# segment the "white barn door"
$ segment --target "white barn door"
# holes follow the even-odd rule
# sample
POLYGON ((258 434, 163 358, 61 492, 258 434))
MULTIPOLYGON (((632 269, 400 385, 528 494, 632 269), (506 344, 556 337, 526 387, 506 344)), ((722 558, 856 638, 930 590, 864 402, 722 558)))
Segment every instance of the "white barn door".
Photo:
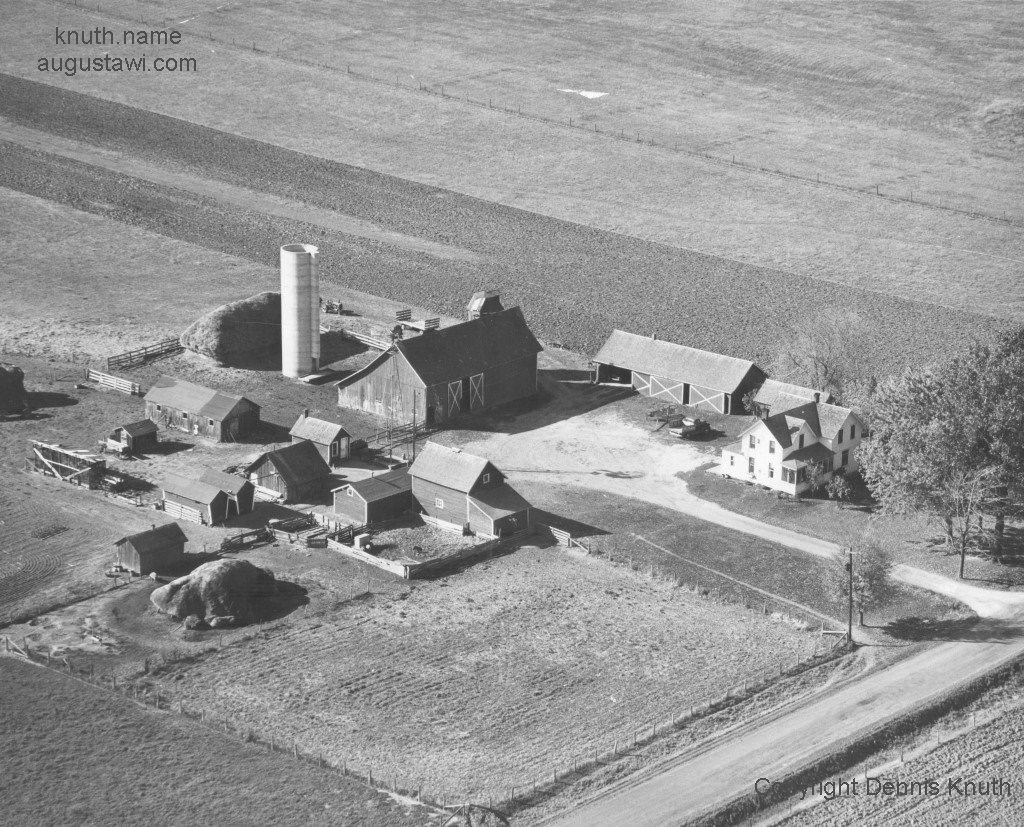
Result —
POLYGON ((448 398, 449 416, 461 412, 462 408, 462 381, 448 382, 448 398))
POLYGON ((484 406, 484 374, 481 373, 470 377, 470 410, 475 410, 484 406))

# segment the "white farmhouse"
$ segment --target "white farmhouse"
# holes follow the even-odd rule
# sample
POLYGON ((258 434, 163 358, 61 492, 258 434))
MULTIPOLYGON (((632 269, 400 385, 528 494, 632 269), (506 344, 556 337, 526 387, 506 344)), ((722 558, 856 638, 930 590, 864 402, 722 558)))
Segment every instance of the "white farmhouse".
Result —
POLYGON ((721 465, 717 470, 725 476, 752 481, 770 488, 793 495, 801 494, 810 487, 809 465, 817 462, 823 467, 826 481, 837 471, 852 472, 860 468, 856 453, 865 432, 864 422, 848 408, 821 402, 808 402, 755 422, 740 434, 740 441, 723 448, 721 465))

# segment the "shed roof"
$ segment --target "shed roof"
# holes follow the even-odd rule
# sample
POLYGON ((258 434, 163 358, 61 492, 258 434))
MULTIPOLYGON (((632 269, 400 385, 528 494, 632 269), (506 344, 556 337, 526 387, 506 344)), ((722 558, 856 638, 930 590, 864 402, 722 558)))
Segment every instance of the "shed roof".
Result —
POLYGON ((813 443, 792 453, 783 461, 782 466, 788 468, 797 468, 811 462, 822 462, 832 459, 833 453, 829 448, 821 443, 813 443))
POLYGON ((776 412, 795 407, 808 402, 814 402, 816 393, 820 402, 826 403, 831 401, 832 396, 829 392, 810 388, 780 381, 769 378, 765 380, 755 397, 754 402, 776 412))
POLYGON ((257 405, 244 397, 205 387, 172 377, 161 376, 154 384, 145 396, 145 400, 188 412, 214 420, 221 421, 228 416, 237 405, 244 400, 258 409, 257 405))
POLYGON ((146 531, 124 537, 115 542, 115 546, 124 543, 128 543, 140 554, 158 552, 184 545, 187 541, 187 536, 176 522, 171 522, 146 531))
POLYGON ((156 423, 147 419, 122 425, 121 427, 124 432, 133 437, 156 433, 158 429, 156 423))
POLYGON ((497 519, 525 511, 531 506, 523 497, 510 486, 506 484, 495 488, 484 488, 469 497, 473 503, 492 519, 497 519))
POLYGON ((411 488, 411 479, 408 468, 401 468, 378 475, 349 483, 333 490, 337 491, 350 487, 362 499, 367 502, 373 502, 409 492, 411 488))
POLYGON ((222 493, 222 489, 214 485, 173 474, 167 474, 161 486, 164 492, 173 494, 200 503, 208 505, 214 502, 222 493))
POLYGON ((268 461, 272 463, 279 474, 287 485, 302 485, 329 476, 331 472, 329 467, 313 443, 307 440, 303 440, 263 454, 246 468, 246 473, 268 461))
POLYGON ((237 495, 245 486, 250 485, 249 481, 242 477, 233 474, 229 474, 209 468, 204 468, 199 478, 202 483, 216 487, 220 490, 233 495, 237 495))
POLYGON ((490 463, 486 459, 432 442, 428 442, 416 458, 409 470, 410 476, 441 485, 459 491, 468 493, 490 463))
POLYGON ((730 393, 735 391, 755 365, 750 361, 697 349, 671 342, 631 333, 615 329, 592 361, 623 368, 730 393))
POLYGON ((480 373, 490 368, 536 355, 543 349, 528 327, 520 308, 514 307, 495 313, 488 313, 478 318, 437 330, 426 332, 411 339, 396 342, 395 347, 404 357, 417 376, 428 386, 480 373))
POLYGON ((340 436, 349 437, 350 435, 341 424, 313 417, 303 415, 298 419, 289 432, 292 437, 309 440, 317 444, 328 445, 335 441, 340 436))

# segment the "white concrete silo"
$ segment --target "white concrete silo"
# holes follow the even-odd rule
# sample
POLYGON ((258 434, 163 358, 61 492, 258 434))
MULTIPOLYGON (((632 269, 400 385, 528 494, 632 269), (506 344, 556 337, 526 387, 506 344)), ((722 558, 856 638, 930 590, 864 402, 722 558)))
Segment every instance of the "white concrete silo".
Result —
POLYGON ((291 244, 280 247, 281 288, 282 374, 295 378, 307 375, 318 369, 320 353, 318 251, 317 246, 302 244, 291 244))

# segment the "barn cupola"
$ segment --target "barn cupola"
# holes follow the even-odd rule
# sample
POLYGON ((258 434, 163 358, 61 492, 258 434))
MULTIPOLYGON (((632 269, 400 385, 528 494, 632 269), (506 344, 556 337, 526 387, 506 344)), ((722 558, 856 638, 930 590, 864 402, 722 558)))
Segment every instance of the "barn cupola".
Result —
POLYGON ((502 312, 504 309, 500 300, 500 291, 496 289, 489 289, 474 293, 470 301, 467 306, 467 317, 470 321, 476 319, 483 315, 502 312))

